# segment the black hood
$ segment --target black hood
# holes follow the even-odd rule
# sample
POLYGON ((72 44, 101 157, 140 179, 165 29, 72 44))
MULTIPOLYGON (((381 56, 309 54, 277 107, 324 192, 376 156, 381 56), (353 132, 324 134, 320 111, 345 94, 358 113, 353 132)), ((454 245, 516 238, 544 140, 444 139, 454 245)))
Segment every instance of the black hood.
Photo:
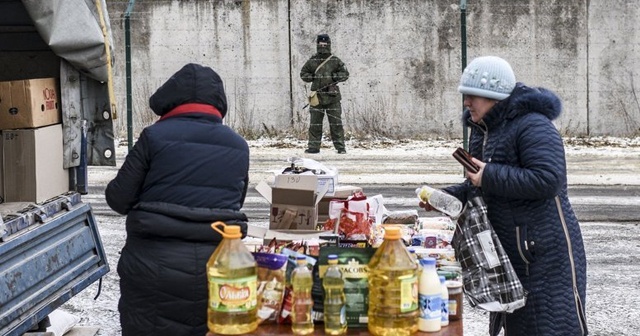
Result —
POLYGON ((212 105, 220 112, 223 117, 227 114, 227 103, 222 80, 218 74, 211 68, 197 64, 189 63, 179 70, 168 80, 150 97, 149 102, 150 107, 157 115, 162 116, 178 106, 189 103, 196 103, 212 105))

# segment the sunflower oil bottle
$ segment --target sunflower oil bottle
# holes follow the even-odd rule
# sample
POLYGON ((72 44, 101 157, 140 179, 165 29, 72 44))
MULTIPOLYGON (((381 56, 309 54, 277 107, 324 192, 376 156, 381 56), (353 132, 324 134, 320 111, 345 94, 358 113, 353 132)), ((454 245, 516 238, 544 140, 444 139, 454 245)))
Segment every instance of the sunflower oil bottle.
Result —
POLYGON ((325 334, 330 335, 341 335, 346 334, 347 329, 346 312, 346 300, 344 290, 345 284, 342 273, 338 265, 338 256, 334 253, 327 256, 329 265, 323 278, 324 298, 323 306, 324 310, 324 326, 325 334))
POLYGON ((223 239, 207 263, 207 274, 209 286, 208 317, 208 328, 211 333, 227 335, 235 335, 247 333, 254 331, 259 323, 257 315, 257 265, 255 259, 241 240, 242 234, 239 226, 225 224, 221 222, 216 222, 211 225, 213 229, 221 234, 223 239), (223 227, 223 232, 218 227, 223 227))
POLYGON ((401 239, 401 232, 399 227, 390 226, 385 228, 384 240, 373 256, 368 265, 369 298, 368 319, 368 329, 371 334, 379 336, 399 336, 410 335, 417 331, 419 311, 418 300, 418 267, 401 239))
POLYGON ((314 326, 311 313, 312 313, 313 303, 312 294, 311 294, 313 283, 312 273, 307 266, 307 261, 305 256, 298 256, 296 261, 298 266, 292 271, 291 280, 293 289, 291 318, 292 324, 292 330, 295 335, 306 335, 314 332, 314 326))

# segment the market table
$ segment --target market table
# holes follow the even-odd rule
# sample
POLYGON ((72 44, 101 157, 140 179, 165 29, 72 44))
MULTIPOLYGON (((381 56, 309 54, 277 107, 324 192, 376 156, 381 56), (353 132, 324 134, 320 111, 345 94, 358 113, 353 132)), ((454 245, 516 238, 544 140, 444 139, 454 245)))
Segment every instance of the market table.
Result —
MULTIPOLYGON (((463 336, 463 326, 462 319, 455 321, 450 321, 449 325, 441 329, 441 331, 432 333, 420 332, 413 334, 415 336, 463 336)), ((255 332, 246 335, 281 335, 290 336, 294 335, 291 329, 291 325, 280 325, 275 324, 271 325, 261 325, 255 332)), ((346 335, 359 336, 371 335, 366 328, 349 328, 346 335)), ((315 327, 315 331, 312 335, 314 336, 325 335, 323 325, 322 323, 316 323, 315 327)), ((215 334, 208 333, 207 336, 212 336, 215 334)))

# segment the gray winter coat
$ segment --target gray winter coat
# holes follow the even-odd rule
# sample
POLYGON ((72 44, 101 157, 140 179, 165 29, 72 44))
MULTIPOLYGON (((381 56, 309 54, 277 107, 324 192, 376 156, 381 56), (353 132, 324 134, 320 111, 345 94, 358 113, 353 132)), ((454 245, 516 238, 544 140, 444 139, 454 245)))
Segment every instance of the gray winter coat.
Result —
MULTIPOLYGON (((496 335, 503 326, 506 336, 521 335, 551 336, 556 335, 587 335, 585 311, 586 281, 586 259, 580 227, 567 196, 567 179, 564 147, 561 136, 552 122, 561 114, 561 102, 555 94, 542 88, 526 87, 519 82, 510 97, 497 103, 479 123, 472 122, 467 111, 464 117, 464 123, 471 128, 469 143, 470 154, 486 163, 482 177, 481 192, 487 204, 489 219, 509 257, 528 295, 526 306, 510 314, 492 314, 491 335, 496 335)), ((443 189, 464 202, 477 190, 467 179, 466 183, 443 189)))

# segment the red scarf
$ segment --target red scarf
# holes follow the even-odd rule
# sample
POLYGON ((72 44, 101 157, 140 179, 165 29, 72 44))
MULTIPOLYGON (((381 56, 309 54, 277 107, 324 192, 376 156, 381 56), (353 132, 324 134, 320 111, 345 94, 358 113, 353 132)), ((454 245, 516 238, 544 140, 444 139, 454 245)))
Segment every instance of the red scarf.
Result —
POLYGON ((221 119, 223 118, 221 113, 212 105, 197 103, 189 103, 180 105, 163 115, 158 121, 160 121, 176 116, 184 114, 193 113, 201 113, 213 115, 218 117, 221 119))

